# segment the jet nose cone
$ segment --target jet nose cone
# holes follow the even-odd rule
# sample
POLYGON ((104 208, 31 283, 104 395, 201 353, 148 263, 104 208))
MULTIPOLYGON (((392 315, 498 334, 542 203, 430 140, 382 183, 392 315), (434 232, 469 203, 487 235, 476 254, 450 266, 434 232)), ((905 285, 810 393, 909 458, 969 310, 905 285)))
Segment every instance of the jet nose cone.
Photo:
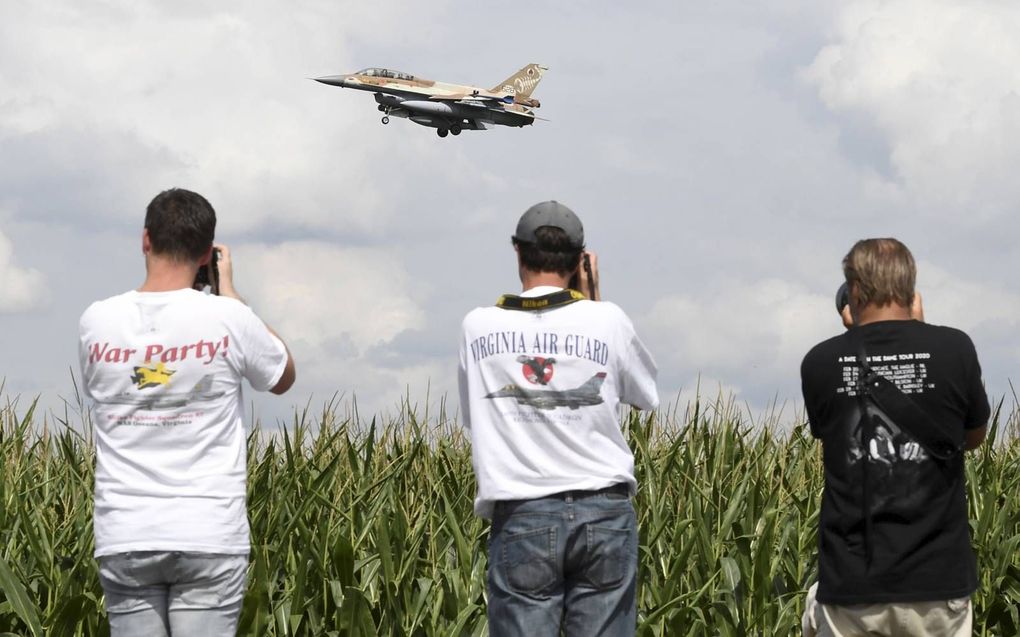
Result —
POLYGON ((344 87, 345 85, 345 81, 348 76, 344 75, 337 75, 333 76, 328 76, 317 78, 313 78, 315 81, 326 84, 335 86, 344 87))

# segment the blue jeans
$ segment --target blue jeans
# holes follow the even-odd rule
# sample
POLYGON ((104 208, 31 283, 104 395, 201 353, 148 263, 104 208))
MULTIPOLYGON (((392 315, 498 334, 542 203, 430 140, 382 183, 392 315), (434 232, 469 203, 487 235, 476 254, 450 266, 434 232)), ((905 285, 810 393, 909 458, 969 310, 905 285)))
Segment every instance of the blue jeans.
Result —
POLYGON ((116 554, 98 558, 100 582, 104 591, 112 637, 166 637, 172 635, 187 637, 218 637, 235 634, 245 590, 248 555, 207 554, 179 552, 147 551, 116 554))
POLYGON ((636 627, 636 576, 638 556, 638 533, 635 513, 624 485, 616 485, 605 490, 567 492, 537 499, 496 502, 489 541, 488 592, 488 621, 490 637, 558 637, 562 631, 569 637, 634 636, 636 627))

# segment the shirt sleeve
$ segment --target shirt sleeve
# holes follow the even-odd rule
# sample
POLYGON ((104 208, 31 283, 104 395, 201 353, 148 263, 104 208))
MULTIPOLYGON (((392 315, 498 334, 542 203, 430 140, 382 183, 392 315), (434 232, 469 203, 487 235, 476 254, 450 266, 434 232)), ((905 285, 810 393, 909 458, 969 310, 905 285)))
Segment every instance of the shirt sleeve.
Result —
POLYGON ((815 404, 813 399, 817 396, 817 391, 811 385, 812 373, 810 360, 811 356, 811 352, 809 352, 802 361, 800 369, 801 378, 802 396, 810 430, 813 437, 818 439, 822 438, 820 423, 815 404))
POLYGON ((660 405, 656 386, 657 366, 651 354, 637 335, 629 318, 621 312, 623 321, 622 342, 626 348, 621 359, 621 401, 643 410, 654 410, 660 405))
POLYGON ((288 358, 286 347, 281 340, 271 333, 263 321, 250 308, 245 308, 245 328, 243 334, 242 350, 244 354, 242 374, 256 391, 267 391, 277 384, 285 371, 288 358))
POLYGON ((79 367, 82 389, 86 397, 91 400, 93 399, 87 379, 87 362, 89 355, 89 344, 86 342, 87 324, 90 308, 83 313, 79 321, 79 332, 78 349, 79 367))
POLYGON ((975 347, 969 337, 966 337, 966 356, 968 360, 966 367, 969 371, 967 393, 968 407, 967 416, 964 422, 964 429, 976 429, 986 425, 991 413, 990 406, 982 379, 982 374, 975 347))
POLYGON ((458 377, 458 385, 460 405, 460 420, 461 424, 464 429, 470 429, 470 403, 467 372, 467 336, 466 331, 462 331, 459 348, 458 377))

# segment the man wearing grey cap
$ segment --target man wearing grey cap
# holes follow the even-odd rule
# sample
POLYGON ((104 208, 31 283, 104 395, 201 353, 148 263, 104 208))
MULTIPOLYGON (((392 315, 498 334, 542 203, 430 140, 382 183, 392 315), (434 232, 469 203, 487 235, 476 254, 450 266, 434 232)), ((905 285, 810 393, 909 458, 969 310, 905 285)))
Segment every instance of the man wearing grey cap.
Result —
POLYGON ((536 637, 565 635, 633 635, 636 627, 635 585, 638 556, 638 530, 630 499, 636 491, 632 454, 621 432, 619 410, 623 402, 650 411, 658 406, 655 363, 619 306, 599 299, 596 255, 585 250, 583 225, 565 205, 549 200, 532 206, 521 218, 512 237, 523 293, 502 295, 494 306, 476 308, 465 317, 460 347, 459 380, 462 419, 471 436, 473 461, 478 485, 474 512, 492 520, 489 543, 488 614, 490 635, 536 637))

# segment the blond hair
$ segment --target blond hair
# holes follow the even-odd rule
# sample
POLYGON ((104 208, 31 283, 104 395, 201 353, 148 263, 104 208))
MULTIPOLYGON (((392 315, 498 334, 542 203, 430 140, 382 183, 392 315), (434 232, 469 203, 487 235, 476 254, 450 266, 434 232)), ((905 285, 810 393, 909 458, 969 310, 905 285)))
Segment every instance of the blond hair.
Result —
POLYGON ((905 307, 911 307, 915 291, 916 267, 912 254, 904 244, 892 237, 859 240, 844 258, 842 263, 844 275, 848 285, 852 290, 856 285, 857 301, 860 307, 870 305, 882 307, 895 303, 905 307))

